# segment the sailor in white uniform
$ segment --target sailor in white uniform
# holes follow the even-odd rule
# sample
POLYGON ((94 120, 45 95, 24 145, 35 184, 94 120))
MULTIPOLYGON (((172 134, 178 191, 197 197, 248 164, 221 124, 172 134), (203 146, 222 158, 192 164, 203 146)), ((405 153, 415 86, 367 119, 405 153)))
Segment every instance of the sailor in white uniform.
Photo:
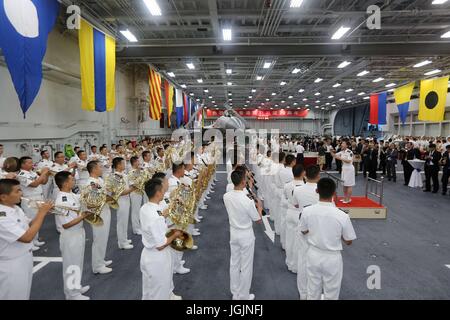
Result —
POLYGON ((142 234, 142 240, 144 247, 141 255, 140 266, 142 274, 142 300, 167 300, 171 299, 173 274, 172 267, 172 258, 171 253, 168 247, 175 238, 181 236, 181 231, 175 231, 170 238, 166 238, 166 234, 168 230, 163 214, 160 210, 159 203, 164 199, 164 192, 162 183, 159 179, 155 179, 146 184, 145 190, 149 200, 140 210, 140 215, 142 234))
POLYGON ((32 250, 32 242, 42 225, 45 217, 52 208, 53 204, 49 202, 41 204, 33 220, 25 215, 21 208, 15 205, 21 201, 22 193, 19 181, 11 179, 2 179, 0 182, 0 300, 29 300, 32 282, 33 257, 32 250))
POLYGON ((76 185, 77 185, 79 189, 81 189, 88 184, 89 176, 89 174, 87 170, 87 164, 88 164, 86 152, 82 150, 81 150, 77 152, 78 160, 76 161, 77 167, 76 185))
MULTIPOLYGON (((39 171, 43 169, 43 168, 47 168, 50 170, 52 170, 53 163, 50 159, 50 155, 48 151, 47 150, 43 150, 40 154, 41 154, 41 159, 37 164, 37 168, 35 168, 39 171)), ((51 193, 53 185, 53 179, 48 179, 47 183, 43 185, 42 186, 44 199, 51 199, 51 193)))
POLYGON ((355 169, 353 163, 353 153, 348 147, 348 142, 344 140, 341 144, 341 151, 337 153, 332 152, 332 156, 337 160, 342 160, 342 169, 341 178, 344 182, 343 183, 344 198, 340 201, 346 204, 351 202, 352 189, 355 184, 355 169))
MULTIPOLYGON (((32 171, 33 165, 31 157, 23 157, 19 160, 19 164, 21 169, 17 177, 20 183, 24 198, 32 200, 44 201, 43 194, 42 185, 45 185, 47 183, 49 176, 49 168, 43 168, 39 177, 35 172, 32 171)), ((30 205, 27 201, 22 201, 21 206, 23 210, 29 219, 33 220, 35 217, 38 210, 30 205)), ((39 247, 46 243, 38 240, 39 234, 37 233, 34 241, 33 242, 34 245, 32 249, 35 251, 39 249, 39 247)))
MULTIPOLYGON (((100 215, 103 221, 103 225, 97 226, 92 225, 93 238, 92 243, 92 269, 94 274, 106 274, 112 272, 112 268, 107 267, 112 264, 112 260, 105 260, 106 252, 110 230, 111 214, 109 205, 104 205, 100 215)), ((103 173, 101 164, 97 161, 92 161, 87 164, 87 169, 89 176, 87 183, 87 187, 99 189, 99 191, 104 191, 105 187, 104 181, 101 177, 103 173)))
MULTIPOLYGON (((297 207, 300 213, 300 219, 304 208, 317 204, 319 201, 319 195, 317 192, 317 183, 320 178, 320 166, 309 166, 306 170, 306 176, 307 180, 306 184, 300 186, 294 189, 293 197, 295 206, 297 207)), ((308 251, 307 235, 303 235, 299 230, 299 220, 297 220, 297 224, 295 228, 294 247, 294 257, 293 257, 297 271, 297 286, 299 291, 300 299, 303 300, 307 300, 307 280, 306 259, 307 249, 308 251)))
POLYGON ((296 237, 298 230, 298 226, 300 211, 297 204, 294 200, 293 194, 295 188, 304 184, 304 167, 300 164, 296 164, 292 169, 293 175, 295 179, 290 182, 286 183, 283 192, 284 196, 287 200, 286 225, 286 242, 285 246, 286 254, 286 264, 290 272, 297 273, 297 261, 296 257, 298 256, 297 252, 296 237))
POLYGON ((84 264, 85 240, 85 231, 83 225, 83 221, 87 214, 86 212, 79 214, 75 211, 65 209, 68 208, 79 211, 80 207, 79 195, 74 194, 72 190, 75 184, 74 178, 69 171, 63 171, 55 175, 55 181, 60 191, 57 195, 55 205, 57 224, 61 226, 60 243, 60 249, 62 254, 63 264, 63 270, 64 292, 66 300, 89 300, 89 298, 83 294, 89 290, 89 286, 81 287, 81 282, 84 264), (73 275, 75 271, 79 276, 79 283, 73 283, 73 275), (77 271, 73 269, 77 267, 77 271))
POLYGON ((128 182, 128 178, 125 173, 126 165, 125 159, 121 157, 117 157, 113 159, 112 165, 113 173, 111 173, 117 181, 121 181, 125 185, 125 189, 120 196, 118 200, 119 208, 116 210, 117 214, 117 223, 116 228, 117 232, 118 244, 119 249, 126 250, 133 249, 134 246, 131 244, 131 240, 128 239, 128 224, 130 213, 130 209, 131 203, 130 194, 135 190, 134 186, 130 187, 128 182))
POLYGON ((230 263, 230 289, 233 296, 233 300, 254 300, 254 294, 250 294, 250 290, 252 281, 255 238, 252 226, 253 222, 261 223, 262 219, 262 206, 260 200, 255 209, 255 202, 246 196, 244 190, 247 184, 244 170, 237 170, 232 173, 231 177, 235 188, 223 196, 224 203, 228 214, 230 226, 230 248, 231 252, 230 263))
MULTIPOLYGON (((140 209, 143 203, 143 196, 142 191, 135 188, 133 192, 130 194, 131 206, 131 220, 133 233, 137 235, 141 235, 140 220, 139 215, 140 209)), ((143 174, 142 170, 140 169, 140 165, 138 157, 131 157, 130 160, 131 169, 129 174, 131 175, 140 173, 143 174)))
POLYGON ((356 237, 352 224, 348 215, 334 206, 333 199, 335 196, 336 186, 333 180, 329 178, 322 178, 318 183, 317 187, 320 199, 318 204, 304 208, 300 221, 300 230, 307 238, 309 246, 306 259, 307 271, 307 296, 308 300, 319 300, 323 290, 325 300, 337 300, 339 297, 343 272, 343 265, 341 253, 342 249, 342 241, 349 246, 356 237))
POLYGON ((101 164, 103 168, 103 173, 104 177, 108 176, 111 172, 111 166, 112 162, 111 158, 108 154, 108 150, 106 146, 102 146, 101 148, 100 146, 100 155, 98 156, 98 160, 101 164))

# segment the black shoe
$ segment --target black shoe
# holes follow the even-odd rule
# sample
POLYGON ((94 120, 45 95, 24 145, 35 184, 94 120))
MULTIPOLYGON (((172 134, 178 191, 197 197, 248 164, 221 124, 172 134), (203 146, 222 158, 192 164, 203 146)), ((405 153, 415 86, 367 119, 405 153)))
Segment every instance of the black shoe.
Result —
POLYGON ((431 192, 431 190, 423 190, 423 192, 431 192))

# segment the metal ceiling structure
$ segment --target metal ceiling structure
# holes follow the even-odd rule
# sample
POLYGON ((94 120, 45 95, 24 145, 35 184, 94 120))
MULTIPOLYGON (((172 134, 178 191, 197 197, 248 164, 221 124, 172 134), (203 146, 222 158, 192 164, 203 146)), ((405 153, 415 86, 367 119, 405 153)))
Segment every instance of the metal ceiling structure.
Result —
POLYGON ((425 78, 425 72, 435 69, 442 71, 432 76, 450 74, 450 39, 441 38, 442 34, 450 30, 450 1, 440 5, 432 5, 433 0, 390 0, 385 1, 355 0, 304 0, 299 8, 290 8, 291 0, 156 0, 162 12, 161 16, 152 16, 142 0, 113 0, 91 1, 74 1, 81 6, 83 15, 92 18, 106 30, 118 36, 118 61, 123 64, 148 63, 153 65, 179 86, 185 83, 187 91, 210 107, 222 107, 226 101, 234 107, 290 108, 313 107, 330 109, 362 103, 369 93, 385 90, 388 83, 399 85, 425 78), (375 4, 381 8, 381 29, 370 30, 367 26, 367 7, 375 4), (342 26, 350 26, 350 30, 341 40, 331 40, 332 35, 342 26), (129 43, 118 31, 128 29, 139 39, 137 43, 129 43), (222 28, 232 28, 232 41, 223 41, 222 28), (431 60, 432 64, 419 68, 412 66, 424 60, 431 60), (352 63, 341 70, 336 66, 345 61, 352 63), (363 69, 371 72, 364 76, 357 76, 363 69), (185 63, 194 63, 195 69, 189 70, 185 63), (372 82, 379 76, 386 79, 376 83, 372 82), (270 68, 264 68, 265 62, 270 62, 270 68), (173 72, 175 77, 168 76, 167 72, 173 72), (322 82, 313 82, 320 77, 322 82), (337 82, 342 85, 333 88, 337 82))

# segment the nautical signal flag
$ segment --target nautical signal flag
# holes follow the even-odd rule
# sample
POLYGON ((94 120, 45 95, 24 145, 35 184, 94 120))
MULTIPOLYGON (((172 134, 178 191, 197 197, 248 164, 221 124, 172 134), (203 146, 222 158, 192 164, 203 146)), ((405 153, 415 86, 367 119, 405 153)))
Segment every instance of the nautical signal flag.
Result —
POLYGON ((443 121, 444 117, 447 94, 448 83, 449 77, 443 77, 434 79, 422 80, 420 87, 420 97, 419 112, 418 119, 422 121, 443 121))
POLYGON ((386 118, 386 110, 387 106, 386 104, 387 96, 387 92, 381 92, 383 93, 376 94, 372 94, 370 97, 370 121, 369 119, 370 124, 375 125, 384 125, 387 123, 386 118))
POLYGON ((81 76, 82 98, 82 109, 88 111, 94 111, 98 112, 113 111, 115 107, 115 78, 116 56, 116 42, 114 38, 102 32, 95 28, 82 18, 81 20, 79 34, 80 66, 81 76))
POLYGON ((396 89, 395 90, 394 92, 395 102, 397 105, 399 112, 400 119, 403 125, 406 121, 409 109, 411 97, 415 85, 415 81, 406 85, 396 89))
POLYGON ((171 116, 173 109, 173 104, 174 88, 166 79, 164 82, 165 94, 165 98, 168 115, 168 123, 169 129, 171 126, 171 116))
POLYGON ((150 97, 149 114, 151 119, 156 120, 160 120, 162 111, 162 107, 161 84, 161 78, 160 74, 156 72, 156 71, 149 67, 149 87, 150 97))
POLYGON ((184 117, 183 97, 184 94, 183 93, 180 89, 176 89, 176 106, 177 122, 176 127, 179 128, 180 128, 183 123, 184 117))
POLYGON ((53 28, 59 13, 59 3, 55 0, 4 0, 0 2, 0 47, 5 58, 6 64, 10 73, 24 116, 32 104, 38 93, 42 82, 42 61, 46 52, 48 35, 53 28))

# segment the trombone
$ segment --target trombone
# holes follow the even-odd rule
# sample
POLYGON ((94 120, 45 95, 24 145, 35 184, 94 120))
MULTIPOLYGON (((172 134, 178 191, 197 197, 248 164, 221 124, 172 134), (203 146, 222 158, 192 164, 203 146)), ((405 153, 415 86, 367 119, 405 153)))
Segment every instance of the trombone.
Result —
MULTIPOLYGON (((70 213, 65 213, 59 212, 54 209, 57 209, 64 210, 74 212, 78 215, 80 215, 84 212, 82 210, 64 206, 57 206, 55 205, 50 212, 56 216, 68 216, 69 214, 70 213)), ((38 209, 40 205, 44 204, 46 202, 42 200, 37 200, 25 198, 21 198, 22 201, 26 202, 29 207, 34 209, 38 209)), ((90 214, 92 213, 88 211, 87 211, 84 211, 90 214)))

